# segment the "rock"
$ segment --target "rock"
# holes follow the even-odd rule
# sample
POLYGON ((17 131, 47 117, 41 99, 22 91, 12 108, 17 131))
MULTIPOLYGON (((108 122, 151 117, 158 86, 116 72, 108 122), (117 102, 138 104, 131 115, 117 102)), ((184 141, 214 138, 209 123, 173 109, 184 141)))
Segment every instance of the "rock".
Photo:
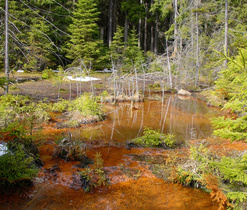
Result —
POLYGON ((183 95, 190 96, 192 94, 190 92, 183 89, 180 89, 178 92, 179 95, 183 95))

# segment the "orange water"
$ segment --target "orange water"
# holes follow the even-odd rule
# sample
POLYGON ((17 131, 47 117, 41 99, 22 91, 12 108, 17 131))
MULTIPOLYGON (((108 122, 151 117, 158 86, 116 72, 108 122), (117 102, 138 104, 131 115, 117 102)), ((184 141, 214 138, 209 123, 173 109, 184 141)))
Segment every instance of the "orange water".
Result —
MULTIPOLYGON (((40 156, 44 164, 44 166, 35 182, 35 186, 26 193, 28 196, 33 195, 33 198, 25 199, 20 198, 20 193, 0 196, 0 209, 112 209, 218 209, 217 203, 212 202, 209 194, 197 189, 187 188, 177 185, 165 182, 161 179, 155 177, 148 168, 148 166, 132 158, 131 155, 159 155, 165 160, 169 151, 161 149, 135 148, 129 149, 124 146, 124 142, 141 135, 145 126, 168 133, 173 133, 178 141, 187 141, 193 143, 206 139, 211 136, 212 130, 210 123, 210 118, 216 116, 222 115, 218 109, 209 108, 202 102, 192 97, 186 99, 175 96, 169 95, 164 98, 163 103, 159 101, 149 101, 141 103, 134 103, 135 109, 131 109, 130 103, 122 103, 117 106, 111 105, 104 105, 104 109, 108 113, 107 118, 104 122, 88 125, 83 125, 78 129, 65 129, 59 130, 54 128, 54 123, 44 126, 43 135, 43 144, 40 148, 40 156), (93 158, 96 152, 100 152, 104 161, 104 167, 109 177, 110 187, 103 187, 96 189, 86 194, 82 189, 76 190, 71 187, 73 181, 72 174, 82 170, 74 167, 79 162, 67 162, 51 157, 56 144, 54 142, 60 135, 66 135, 71 131, 73 139, 79 139, 87 141, 87 149, 86 153, 88 157, 93 158), (141 174, 138 179, 134 179, 128 176, 120 170, 121 166, 140 170, 141 174), (44 169, 51 168, 56 163, 60 169, 55 177, 45 175, 44 169)), ((238 145, 233 146, 225 141, 224 144, 230 149, 242 148, 244 146, 238 145)), ((185 156, 187 153, 187 148, 175 149, 180 154, 185 156)), ((221 150, 223 143, 215 144, 212 143, 211 147, 221 150)))

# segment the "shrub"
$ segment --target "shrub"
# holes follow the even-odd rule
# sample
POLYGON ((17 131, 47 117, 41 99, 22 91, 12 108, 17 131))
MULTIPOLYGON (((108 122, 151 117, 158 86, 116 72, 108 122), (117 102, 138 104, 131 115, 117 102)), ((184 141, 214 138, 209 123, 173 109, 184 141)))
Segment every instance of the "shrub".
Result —
POLYGON ((242 140, 247 139, 247 135, 246 131, 247 125, 247 120, 246 116, 247 110, 247 90, 246 92, 247 84, 247 70, 246 66, 247 50, 243 49, 242 51, 240 50, 238 55, 233 58, 228 57, 223 54, 223 59, 228 59, 228 67, 220 72, 220 75, 216 82, 217 91, 223 98, 229 100, 225 104, 223 108, 233 111, 241 116, 237 119, 233 119, 225 118, 221 117, 213 119, 213 124, 215 128, 214 134, 222 138, 229 138, 233 141, 238 140, 242 140))
POLYGON ((0 128, 8 129, 9 125, 11 130, 12 128, 13 130, 13 126, 20 124, 20 123, 25 124, 26 130, 28 130, 32 136, 32 132, 34 124, 35 123, 41 123, 47 121, 50 117, 49 113, 47 111, 48 107, 46 103, 41 102, 35 103, 31 103, 28 97, 24 96, 18 96, 20 95, 15 96, 10 94, 9 95, 0 97, 0 128))
POLYGON ((34 159, 33 157, 27 155, 24 150, 24 146, 20 144, 14 143, 16 144, 12 144, 11 149, 9 145, 8 148, 8 152, 0 157, 0 183, 4 188, 7 187, 12 184, 18 184, 18 183, 23 181, 24 180, 30 180, 37 175, 37 174, 39 170, 33 163, 34 159))
POLYGON ((78 161, 82 160, 85 156, 85 150, 86 148, 84 142, 80 141, 74 140, 73 141, 71 137, 67 137, 69 138, 65 138, 58 142, 58 146, 55 149, 53 153, 53 154, 54 157, 58 157, 67 161, 74 161, 72 160, 78 161))
POLYGON ((243 203, 247 201, 247 193, 246 188, 247 180, 247 176, 246 172, 247 168, 247 156, 246 154, 234 157, 227 157, 217 158, 212 155, 212 152, 202 145, 198 147, 191 147, 190 152, 190 156, 185 163, 177 167, 176 170, 175 176, 171 177, 172 180, 179 183, 187 186, 198 187, 202 187, 208 189, 210 192, 212 199, 219 202, 221 208, 228 207, 233 205, 235 207, 243 205, 243 203))
POLYGON ((47 69, 49 68, 45 69, 42 73, 42 78, 45 79, 49 79, 55 76, 55 73, 51 70, 53 69, 47 69))
POLYGON ((148 147, 167 147, 171 148, 175 146, 175 139, 174 135, 170 134, 163 134, 157 131, 150 129, 146 127, 147 128, 144 128, 143 136, 141 137, 136 138, 131 141, 131 143, 141 146, 148 147))
POLYGON ((79 173, 81 175, 82 187, 84 190, 84 191, 88 192, 95 188, 102 186, 106 186, 108 184, 108 180, 106 176, 105 172, 103 169, 103 163, 104 163, 100 153, 96 153, 94 160, 94 164, 92 168, 87 168, 83 171, 79 173))
POLYGON ((64 112, 68 109, 69 105, 71 102, 66 100, 62 100, 64 99, 61 100, 58 102, 51 105, 50 110, 54 112, 64 112))

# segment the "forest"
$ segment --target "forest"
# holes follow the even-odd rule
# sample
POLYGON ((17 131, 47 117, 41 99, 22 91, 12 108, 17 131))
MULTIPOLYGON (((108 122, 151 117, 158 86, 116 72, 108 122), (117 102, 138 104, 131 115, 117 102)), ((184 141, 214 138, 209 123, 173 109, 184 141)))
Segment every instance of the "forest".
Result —
POLYGON ((0 208, 17 209, 51 208, 82 209, 102 208, 133 209, 153 207, 187 209, 193 208, 226 209, 245 209, 247 205, 247 160, 246 156, 247 122, 247 2, 242 0, 4 0, 0 2, 0 190, 0 208), (152 195, 155 199, 149 200, 152 195))

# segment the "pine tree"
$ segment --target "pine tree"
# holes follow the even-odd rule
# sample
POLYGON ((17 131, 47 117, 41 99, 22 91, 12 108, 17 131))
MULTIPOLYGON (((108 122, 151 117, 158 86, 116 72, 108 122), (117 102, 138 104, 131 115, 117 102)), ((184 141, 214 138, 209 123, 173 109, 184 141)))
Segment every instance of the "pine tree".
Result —
POLYGON ((132 29, 130 34, 128 38, 127 47, 125 49, 125 61, 126 67, 130 66, 135 66, 142 63, 140 62, 143 62, 144 56, 143 58, 143 53, 140 47, 138 47, 138 38, 136 32, 136 28, 132 29))
POLYGON ((74 64, 79 64, 82 59, 88 64, 94 60, 98 56, 99 52, 99 43, 100 45, 99 36, 99 29, 97 24, 99 13, 97 9, 97 5, 95 0, 80 0, 75 4, 76 8, 73 13, 72 23, 69 27, 70 36, 70 40, 66 48, 67 53, 67 57, 74 60, 74 64))
POLYGON ((116 33, 114 35, 113 40, 110 47, 110 55, 113 67, 117 68, 122 65, 123 61, 124 45, 124 36, 123 31, 124 29, 118 25, 116 33))
POLYGON ((215 118, 213 121, 213 124, 216 129, 214 132, 214 134, 223 138, 228 138, 232 141, 239 140, 247 140, 247 131, 246 133, 247 125, 247 106, 246 108, 247 100, 247 94, 246 90, 247 86, 247 70, 246 66, 247 50, 243 49, 234 59, 228 57, 223 54, 223 59, 227 59, 229 63, 228 64, 228 68, 222 70, 219 78, 216 82, 217 91, 221 97, 229 101, 224 105, 224 109, 229 109, 239 115, 239 118, 233 119, 222 117, 215 118))

